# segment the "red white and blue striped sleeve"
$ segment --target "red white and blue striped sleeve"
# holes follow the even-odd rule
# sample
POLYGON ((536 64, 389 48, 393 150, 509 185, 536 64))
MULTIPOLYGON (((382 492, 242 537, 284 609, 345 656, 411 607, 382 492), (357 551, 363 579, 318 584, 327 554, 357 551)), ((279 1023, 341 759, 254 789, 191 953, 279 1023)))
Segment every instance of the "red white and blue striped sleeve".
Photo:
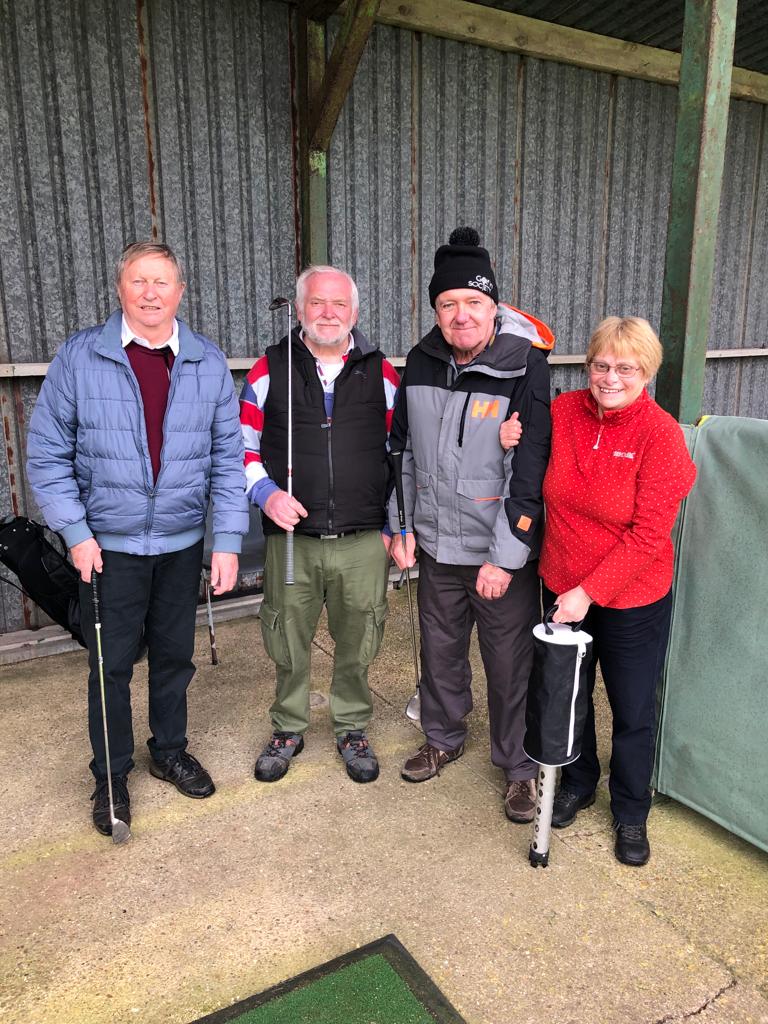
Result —
POLYGON ((263 509, 265 503, 270 494, 279 489, 277 484, 269 478, 262 462, 261 451, 261 439, 264 423, 264 411, 270 383, 268 361, 266 356, 261 356, 248 373, 240 395, 240 420, 245 450, 246 493, 250 501, 263 509))
POLYGON ((386 406, 386 422, 387 436, 390 433, 395 403, 400 381, 400 377, 392 364, 387 359, 383 359, 382 368, 384 387, 386 406))

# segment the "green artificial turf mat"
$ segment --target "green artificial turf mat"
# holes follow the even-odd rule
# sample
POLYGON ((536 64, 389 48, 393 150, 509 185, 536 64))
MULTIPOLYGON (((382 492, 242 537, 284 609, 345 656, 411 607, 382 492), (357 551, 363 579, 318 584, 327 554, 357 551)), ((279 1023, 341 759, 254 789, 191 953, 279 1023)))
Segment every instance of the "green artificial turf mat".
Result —
POLYGON ((336 1024, 340 1021, 363 1021, 368 1024, 434 1024, 434 1018, 427 1013, 399 976, 379 953, 340 970, 307 986, 278 997, 266 1004, 234 1018, 231 1024, 284 1024, 288 1020, 294 1024, 336 1024))
POLYGON ((195 1024, 464 1024, 463 1020, 397 939, 391 935, 311 970, 258 995, 199 1019, 195 1024))

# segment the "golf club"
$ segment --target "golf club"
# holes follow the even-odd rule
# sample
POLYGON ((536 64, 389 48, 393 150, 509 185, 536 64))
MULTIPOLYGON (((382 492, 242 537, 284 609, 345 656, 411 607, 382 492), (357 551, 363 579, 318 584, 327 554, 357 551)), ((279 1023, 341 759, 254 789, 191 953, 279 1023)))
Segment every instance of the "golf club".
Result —
MULTIPOLYGON (((283 297, 278 296, 273 299, 268 309, 273 312, 287 306, 288 316, 288 334, 287 341, 288 363, 287 373, 288 377, 287 392, 288 418, 287 459, 287 492, 289 496, 293 496, 292 459, 293 426, 292 385, 292 309, 290 301, 283 297)), ((286 585, 293 585, 295 581, 294 576, 294 532, 286 530, 286 552, 285 581, 286 585)))
POLYGON ((106 702, 101 637, 101 628, 98 591, 98 576, 94 569, 91 576, 96 637, 102 719, 104 736, 110 819, 112 830, 112 839, 114 844, 119 844, 128 840, 131 834, 129 826, 115 816, 107 722, 106 702))
POLYGON ((212 608, 210 579, 204 570, 203 579, 204 577, 206 600, 209 637, 211 656, 211 662, 213 666, 218 666, 219 662, 217 651, 212 608))
MULTIPOLYGON (((413 661, 416 687, 415 692, 408 702, 406 708, 406 717, 420 726, 420 678, 413 606, 411 590, 410 568, 406 565, 405 570, 411 632, 413 661)), ((396 498, 400 531, 404 553, 406 541, 406 523, 402 482, 402 463, 403 451, 391 452, 392 461, 394 472, 396 498)))

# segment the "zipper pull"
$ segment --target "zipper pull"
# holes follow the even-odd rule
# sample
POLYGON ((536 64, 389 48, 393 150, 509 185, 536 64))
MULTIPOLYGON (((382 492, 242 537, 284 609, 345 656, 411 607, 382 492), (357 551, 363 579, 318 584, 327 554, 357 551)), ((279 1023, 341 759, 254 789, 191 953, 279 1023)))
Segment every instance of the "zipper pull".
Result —
POLYGON ((598 433, 597 438, 592 450, 598 450, 603 430, 603 426, 601 423, 598 433))

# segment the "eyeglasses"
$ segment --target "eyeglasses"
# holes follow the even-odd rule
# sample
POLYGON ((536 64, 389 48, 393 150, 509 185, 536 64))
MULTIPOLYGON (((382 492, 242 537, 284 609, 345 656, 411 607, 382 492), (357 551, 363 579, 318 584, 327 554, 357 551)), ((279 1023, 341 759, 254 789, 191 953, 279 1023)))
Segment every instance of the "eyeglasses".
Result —
POLYGON ((605 362, 592 360, 588 365, 589 372, 595 375, 605 375, 611 370, 615 370, 616 374, 623 379, 631 379, 640 371, 639 367, 626 364, 609 364, 605 362))

